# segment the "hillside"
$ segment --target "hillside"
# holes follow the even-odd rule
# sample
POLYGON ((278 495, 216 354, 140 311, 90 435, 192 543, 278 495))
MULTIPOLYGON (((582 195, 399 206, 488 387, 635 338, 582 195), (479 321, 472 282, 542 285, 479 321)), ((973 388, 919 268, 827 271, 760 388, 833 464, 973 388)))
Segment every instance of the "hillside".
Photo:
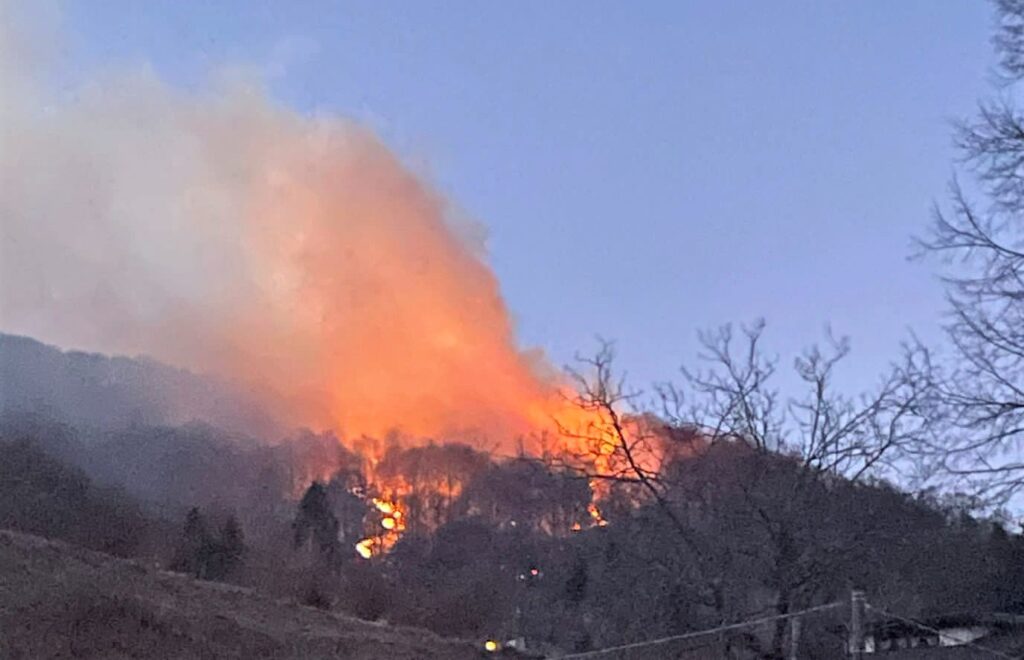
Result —
POLYGON ((40 413, 79 428, 116 431, 138 425, 180 424, 200 420, 238 434, 273 438, 281 429, 264 407, 248 394, 226 382, 166 365, 145 357, 133 358, 63 350, 26 337, 0 333, 0 414, 40 413))
POLYGON ((485 653, 469 642, 449 641, 422 630, 369 623, 270 599, 241 588, 194 581, 181 575, 155 570, 142 564, 19 533, 0 530, 0 657, 11 659, 66 658, 128 659, 133 658, 321 658, 419 660, 435 658, 456 660, 504 655, 485 653))

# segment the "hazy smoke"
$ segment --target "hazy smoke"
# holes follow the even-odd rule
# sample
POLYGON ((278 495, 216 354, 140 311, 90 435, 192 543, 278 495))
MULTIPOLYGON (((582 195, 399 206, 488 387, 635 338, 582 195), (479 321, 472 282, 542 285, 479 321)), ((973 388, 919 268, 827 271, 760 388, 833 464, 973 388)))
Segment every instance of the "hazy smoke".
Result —
POLYGON ((340 117, 308 118, 275 104, 253 81, 225 77, 212 91, 190 93, 170 87, 148 70, 101 76, 55 98, 38 83, 45 71, 37 55, 15 41, 16 28, 4 19, 0 31, 0 328, 70 347, 153 356, 189 368, 223 374, 271 392, 292 422, 339 427, 345 434, 379 434, 395 426, 419 435, 473 427, 501 435, 538 424, 550 410, 551 392, 515 344, 513 330, 494 275, 481 258, 482 247, 452 230, 448 203, 408 170, 371 132, 340 117))

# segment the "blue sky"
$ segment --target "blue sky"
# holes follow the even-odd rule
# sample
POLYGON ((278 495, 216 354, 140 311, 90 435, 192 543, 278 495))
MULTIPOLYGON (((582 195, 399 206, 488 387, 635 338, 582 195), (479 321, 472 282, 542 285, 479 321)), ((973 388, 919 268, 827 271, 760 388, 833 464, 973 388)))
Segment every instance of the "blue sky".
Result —
POLYGON ((826 324, 853 339, 854 354, 846 373, 859 384, 867 383, 895 354, 909 327, 935 338, 943 300, 933 264, 908 261, 911 234, 925 229, 932 202, 942 200, 954 163, 949 121, 968 115, 991 89, 991 6, 982 2, 543 2, 146 2, 108 0, 65 4, 65 27, 73 39, 63 58, 76 69, 147 62, 171 82, 194 87, 220 65, 249 65, 263 73, 276 99, 303 112, 341 113, 370 124, 408 161, 490 231, 489 254, 525 345, 540 345, 560 364, 592 346, 595 333, 617 341, 622 363, 637 384, 667 378, 696 352, 695 330, 721 323, 767 317, 770 346, 787 360, 798 348, 821 337, 826 324))

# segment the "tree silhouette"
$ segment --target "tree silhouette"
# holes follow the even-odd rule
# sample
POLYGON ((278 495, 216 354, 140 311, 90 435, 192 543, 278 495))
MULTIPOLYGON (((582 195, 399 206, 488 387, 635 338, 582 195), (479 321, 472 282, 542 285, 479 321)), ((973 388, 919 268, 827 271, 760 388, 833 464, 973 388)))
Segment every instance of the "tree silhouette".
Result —
POLYGON ((236 518, 232 515, 227 518, 217 537, 210 532, 208 522, 198 507, 192 507, 187 514, 178 546, 170 565, 170 569, 190 574, 198 579, 223 580, 235 573, 242 563, 245 550, 244 534, 236 518))
POLYGON ((180 540, 171 563, 171 569, 189 574, 202 580, 207 578, 215 548, 213 540, 209 532, 207 522, 198 507, 192 507, 187 513, 180 540))
POLYGON ((1024 432, 1024 223, 1024 115, 1013 103, 1024 69, 1024 0, 999 0, 995 3, 999 27, 994 41, 1000 58, 1001 85, 998 100, 982 103, 977 117, 958 125, 955 137, 969 185, 952 180, 949 204, 936 208, 930 233, 918 240, 922 253, 936 255, 947 265, 943 274, 949 306, 949 320, 945 327, 953 349, 946 356, 916 342, 908 352, 908 371, 922 383, 929 405, 920 415, 935 427, 930 441, 919 452, 931 474, 954 482, 954 486, 999 504, 1024 488, 1024 464, 1016 458, 1024 432))
POLYGON ((246 549, 244 534, 238 521, 234 515, 229 515, 225 521, 220 531, 219 537, 214 544, 211 561, 210 579, 223 579, 235 573, 241 567, 246 549))
POLYGON ((339 523, 331 508, 326 488, 323 484, 317 481, 310 485, 299 504, 298 510, 293 525, 293 543, 296 550, 310 542, 316 550, 320 559, 330 566, 335 566, 340 557, 340 545, 338 540, 339 523))

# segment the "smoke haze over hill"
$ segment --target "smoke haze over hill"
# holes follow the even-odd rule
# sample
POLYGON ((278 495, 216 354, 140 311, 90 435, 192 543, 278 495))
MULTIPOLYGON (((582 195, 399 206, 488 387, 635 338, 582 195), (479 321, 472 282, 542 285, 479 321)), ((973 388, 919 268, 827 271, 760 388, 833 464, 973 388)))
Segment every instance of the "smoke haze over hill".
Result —
POLYGON ((370 131, 339 116, 304 117, 272 102, 254 77, 223 71, 202 91, 188 92, 168 86, 146 67, 102 73, 57 94, 49 83, 54 73, 33 44, 48 42, 11 17, 0 28, 0 84, 9 91, 0 110, 0 186, 4 191, 0 251, 1 328, 72 348, 152 356, 171 364, 234 379, 262 392, 268 411, 292 423, 337 428, 350 435, 400 428, 417 436, 472 429, 506 437, 547 422, 555 397, 541 360, 521 352, 496 279, 485 261, 479 226, 454 216, 451 204, 405 167, 370 131))

